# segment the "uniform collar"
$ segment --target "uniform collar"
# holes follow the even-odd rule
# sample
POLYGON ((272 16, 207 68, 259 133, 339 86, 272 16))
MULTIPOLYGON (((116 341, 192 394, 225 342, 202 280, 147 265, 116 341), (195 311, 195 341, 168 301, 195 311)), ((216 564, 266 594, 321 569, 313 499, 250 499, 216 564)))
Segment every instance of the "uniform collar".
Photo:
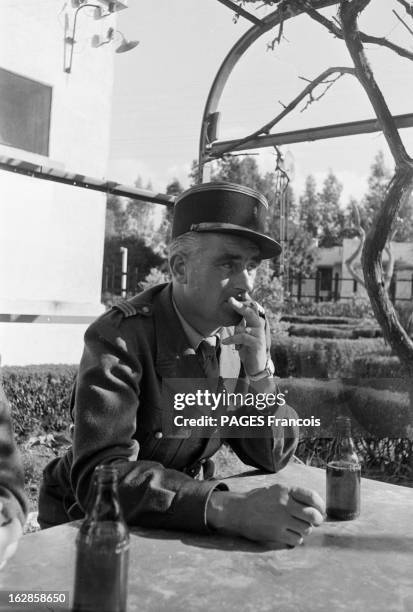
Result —
POLYGON ((172 295, 172 304, 184 331, 193 349, 194 349, 196 352, 201 342, 205 341, 212 346, 216 346, 219 341, 222 329, 223 328, 218 329, 216 333, 211 335, 207 337, 203 336, 187 321, 181 313, 172 295))

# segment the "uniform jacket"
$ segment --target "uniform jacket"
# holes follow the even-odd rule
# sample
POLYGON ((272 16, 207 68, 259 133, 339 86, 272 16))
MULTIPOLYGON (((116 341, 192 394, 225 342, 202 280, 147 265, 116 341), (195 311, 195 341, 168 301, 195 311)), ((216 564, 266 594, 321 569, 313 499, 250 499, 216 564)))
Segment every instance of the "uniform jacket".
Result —
POLYGON ((9 408, 5 395, 0 386, 0 501, 2 504, 2 512, 6 518, 11 519, 17 517, 23 525, 27 514, 27 503, 24 491, 24 486, 23 471, 19 455, 14 441, 9 408))
MULTIPOLYGON (((54 460, 45 470, 39 505, 39 522, 44 527, 80 517, 87 506, 94 467, 103 462, 117 462, 119 473, 119 492, 126 520, 131 525, 197 531, 207 530, 205 514, 209 496, 215 488, 227 489, 226 485, 215 480, 197 480, 193 478, 201 463, 216 452, 224 440, 217 438, 168 438, 162 435, 162 406, 161 389, 163 380, 177 378, 206 379, 201 363, 187 339, 172 304, 171 284, 157 286, 112 308, 91 325, 85 335, 85 346, 79 369, 73 401, 75 428, 72 448, 63 458, 54 460)), ((228 439, 229 444, 244 463, 273 473, 285 465, 295 450, 296 436, 294 429, 284 428, 269 439, 228 439)), ((222 345, 221 358, 225 360, 228 376, 237 379, 242 369, 238 353, 233 347, 222 345)), ((288 407, 281 416, 297 416, 288 407)))

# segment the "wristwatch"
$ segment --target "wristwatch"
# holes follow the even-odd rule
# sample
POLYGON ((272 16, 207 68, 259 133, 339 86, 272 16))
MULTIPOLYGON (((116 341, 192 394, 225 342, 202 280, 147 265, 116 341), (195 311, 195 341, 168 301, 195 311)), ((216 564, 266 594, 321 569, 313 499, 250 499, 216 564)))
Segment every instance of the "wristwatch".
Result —
POLYGON ((268 358, 265 367, 263 370, 254 375, 248 375, 249 380, 253 382, 260 380, 263 378, 267 377, 271 377, 274 375, 275 369, 274 365, 271 358, 269 356, 268 358))

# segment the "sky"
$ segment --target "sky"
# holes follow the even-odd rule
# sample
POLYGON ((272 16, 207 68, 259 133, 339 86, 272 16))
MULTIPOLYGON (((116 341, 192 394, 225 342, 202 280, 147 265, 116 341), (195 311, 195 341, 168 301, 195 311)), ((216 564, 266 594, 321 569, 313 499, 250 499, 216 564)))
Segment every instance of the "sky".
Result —
MULTIPOLYGON (((252 24, 241 18, 234 24, 232 11, 216 0, 129 0, 129 9, 119 12, 118 27, 128 39, 139 39, 140 45, 128 53, 115 56, 115 77, 112 116, 111 145, 108 178, 132 185, 139 175, 145 186, 149 181, 155 190, 163 191, 173 178, 178 178, 184 187, 188 186, 188 174, 192 161, 197 158, 201 120, 208 93, 218 68, 231 47, 252 24)), ((271 119, 307 85, 300 77, 311 79, 330 66, 353 66, 344 44, 304 15, 284 24, 284 41, 272 51, 267 51, 267 44, 274 38, 275 32, 263 34, 239 61, 226 84, 219 106, 221 116, 219 139, 242 138, 271 119)), ((320 185, 331 168, 343 183, 343 205, 352 196, 359 198, 365 193, 370 167, 378 150, 383 150, 388 166, 393 166, 383 135, 376 133, 293 145, 281 148, 293 161, 293 189, 299 195, 303 189, 306 176, 313 174, 320 185)), ((343 76, 322 99, 303 112, 296 111, 276 127, 280 132, 308 127, 372 118, 373 112, 365 92, 352 76, 343 76)), ((368 45, 368 57, 392 114, 412 113, 412 90, 413 62, 373 45, 368 45)), ((413 51, 413 37, 392 12, 394 8, 404 18, 403 8, 394 0, 372 0, 361 21, 361 29, 376 36, 384 36, 413 51)), ((260 150, 256 158, 262 171, 273 171, 275 167, 274 148, 260 150)), ((409 154, 413 156, 413 128, 400 130, 409 154)), ((261 17, 272 10, 266 7, 256 12, 252 5, 248 9, 261 17)), ((330 8, 323 14, 334 15, 330 8)))

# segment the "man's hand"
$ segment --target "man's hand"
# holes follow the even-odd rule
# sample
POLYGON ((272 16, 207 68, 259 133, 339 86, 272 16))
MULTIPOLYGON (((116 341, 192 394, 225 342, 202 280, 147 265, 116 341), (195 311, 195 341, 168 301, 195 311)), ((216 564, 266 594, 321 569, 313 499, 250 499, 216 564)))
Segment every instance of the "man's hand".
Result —
POLYGON ((259 316, 257 308, 254 302, 241 302, 232 297, 227 300, 235 311, 242 315, 243 319, 239 325, 235 327, 235 334, 223 340, 221 344, 236 344, 239 351, 240 358, 243 363, 246 373, 253 376, 263 371, 266 366, 267 358, 267 349, 265 327, 265 319, 259 316))
POLYGON ((9 558, 13 556, 17 549, 18 541, 22 534, 22 527, 18 518, 8 519, 3 510, 3 505, 0 501, 0 570, 3 568, 9 558))
POLYGON ((309 535, 314 527, 318 526, 323 522, 325 513, 325 503, 316 492, 300 487, 291 488, 277 484, 268 487, 255 489, 245 494, 238 494, 230 492, 216 491, 212 494, 207 507, 207 521, 210 526, 223 533, 242 536, 255 541, 264 542, 276 542, 291 546, 301 545, 305 536, 309 535))

